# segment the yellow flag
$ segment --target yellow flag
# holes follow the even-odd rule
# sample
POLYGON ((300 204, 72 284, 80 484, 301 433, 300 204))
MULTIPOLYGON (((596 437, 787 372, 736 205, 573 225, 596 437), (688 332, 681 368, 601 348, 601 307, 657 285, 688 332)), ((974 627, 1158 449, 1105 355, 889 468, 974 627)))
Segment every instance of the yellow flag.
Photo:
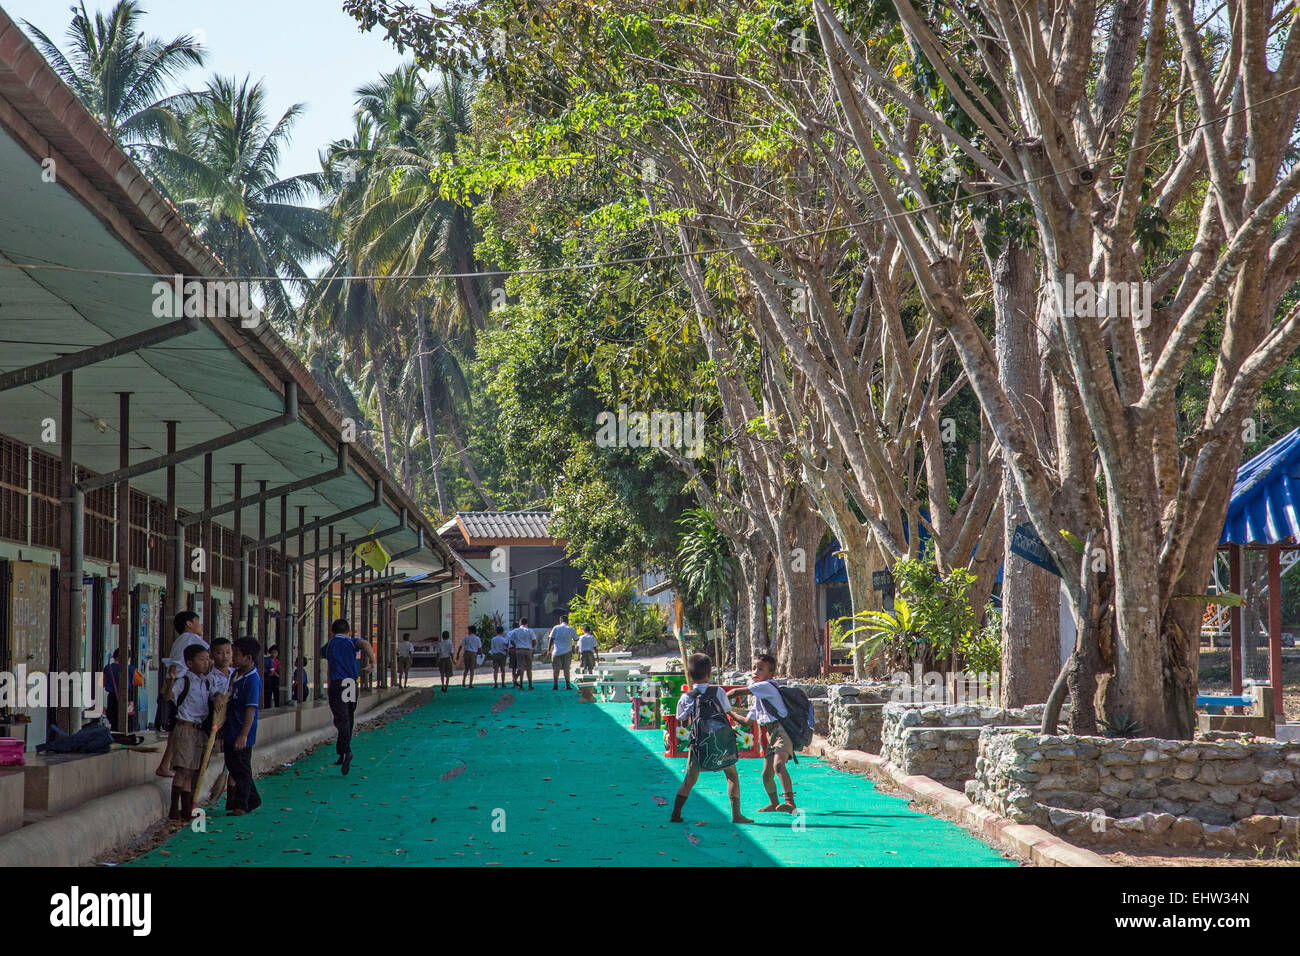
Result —
MULTIPOLYGON (((382 572, 387 568, 390 561, 390 556, 377 539, 360 544, 355 550, 355 555, 376 572, 382 572)), ((368 533, 373 533, 378 526, 377 522, 368 533)))

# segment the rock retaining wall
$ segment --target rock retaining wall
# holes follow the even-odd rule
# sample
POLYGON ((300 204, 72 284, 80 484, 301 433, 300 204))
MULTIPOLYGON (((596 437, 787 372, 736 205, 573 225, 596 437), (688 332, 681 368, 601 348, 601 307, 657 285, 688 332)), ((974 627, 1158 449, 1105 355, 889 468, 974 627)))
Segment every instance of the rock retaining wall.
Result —
POLYGON ((1244 735, 1215 733, 1194 741, 1039 734, 1004 728, 986 728, 981 732, 974 776, 965 786, 969 799, 1017 822, 1034 824, 1058 833, 1074 842, 1212 848, 1296 846, 1300 826, 1300 744, 1254 739, 1244 735))
POLYGON ((958 789, 975 776, 981 730, 986 726, 1037 725, 1041 719, 1043 705, 1007 709, 966 704, 955 705, 903 702, 891 702, 883 706, 880 755, 907 775, 920 774, 958 789))
POLYGON ((839 749, 850 749, 879 754, 881 743, 882 709, 890 698, 890 688, 882 684, 829 684, 826 736, 831 747, 839 749))

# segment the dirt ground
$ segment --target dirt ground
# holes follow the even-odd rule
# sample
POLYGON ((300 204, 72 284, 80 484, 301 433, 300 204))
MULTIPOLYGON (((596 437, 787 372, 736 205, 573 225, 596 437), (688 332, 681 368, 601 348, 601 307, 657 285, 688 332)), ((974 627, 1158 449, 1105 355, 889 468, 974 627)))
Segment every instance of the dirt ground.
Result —
POLYGON ((1135 850, 1126 852, 1114 851, 1100 854, 1115 866, 1144 867, 1166 866, 1181 867, 1242 867, 1265 866, 1300 866, 1300 860, 1284 852, 1277 854, 1267 850, 1256 854, 1228 854, 1222 851, 1198 850, 1188 850, 1179 856, 1167 855, 1167 851, 1150 850, 1152 851, 1135 850))

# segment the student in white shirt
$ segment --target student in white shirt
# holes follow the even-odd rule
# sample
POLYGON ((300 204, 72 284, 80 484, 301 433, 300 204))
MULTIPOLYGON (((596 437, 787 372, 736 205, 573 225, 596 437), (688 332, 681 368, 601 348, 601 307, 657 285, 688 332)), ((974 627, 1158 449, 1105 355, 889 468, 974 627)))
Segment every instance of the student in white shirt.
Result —
POLYGON ((497 688, 499 678, 501 690, 505 688, 506 672, 509 653, 509 640, 503 632, 503 627, 499 624, 496 628, 496 634, 491 638, 489 650, 493 668, 493 689, 497 688))
MULTIPOLYGON (((161 714, 163 701, 172 699, 171 693, 174 682, 186 668, 184 653, 187 647, 197 644, 207 649, 209 644, 203 639, 199 614, 189 610, 176 613, 173 622, 174 629, 177 635, 171 648, 169 655, 163 662, 166 672, 167 679, 160 681, 159 711, 161 714)), ((174 743, 169 733, 166 746, 158 767, 155 772, 159 777, 173 777, 172 762, 174 743)))
POLYGON ((476 626, 469 626, 467 635, 462 639, 459 653, 462 663, 462 686, 472 688, 482 642, 478 635, 476 626))
POLYGON ((534 636, 532 630, 528 628, 526 619, 520 619, 518 626, 510 631, 507 636, 515 652, 514 679, 515 687, 523 688, 523 677, 526 671, 528 680, 528 689, 533 689, 532 676, 532 660, 534 645, 534 636))
POLYGON ((597 638, 592 632, 589 624, 584 624, 582 632, 578 639, 578 648, 581 658, 581 672, 590 674, 595 671, 596 661, 597 638))
POLYGON ((763 653, 755 657, 749 688, 732 691, 732 695, 751 694, 753 702, 748 714, 741 722, 748 724, 757 734, 760 726, 767 732, 768 746, 764 755, 763 786, 769 798, 769 804, 758 811, 795 813, 794 793, 787 763, 794 753, 793 743, 778 718, 788 716, 788 710, 775 682, 776 661, 772 655, 763 653), (775 779, 778 775, 784 788, 782 795, 785 799, 779 802, 775 779))
MULTIPOLYGON (((207 674, 210 696, 231 693, 231 683, 235 674, 233 667, 233 646, 230 639, 219 637, 213 640, 209 651, 212 662, 211 670, 207 674)), ((218 794, 226 792, 231 786, 228 772, 224 769, 212 786, 208 800, 212 802, 218 794)), ((213 754, 222 752, 224 743, 223 735, 217 734, 214 743, 213 754)), ((197 786, 201 781, 194 781, 197 786)))
POLYGON ((572 689, 570 678, 570 664, 572 648, 577 637, 576 631, 568 624, 567 614, 562 614, 558 625, 551 629, 548 644, 548 651, 551 655, 553 676, 553 690, 558 690, 558 676, 562 669, 566 683, 566 689, 572 689))
MULTIPOLYGON (((732 713, 732 709, 726 693, 722 688, 709 683, 711 672, 711 659, 706 655, 697 653, 690 656, 685 669, 693 685, 691 692, 684 693, 679 701, 676 716, 679 724, 688 725, 694 719, 697 707, 697 696, 712 695, 724 715, 732 713)), ((688 766, 684 781, 676 796, 670 822, 685 822, 680 812, 702 769, 692 755, 688 760, 688 766)), ((744 817, 740 809, 739 780, 734 764, 723 769, 732 810, 732 823, 753 823, 752 819, 744 817)))
POLYGON ((409 675, 414 653, 414 646, 409 633, 403 633, 402 637, 397 646, 397 662, 399 686, 404 687, 409 686, 409 675))
POLYGON ((438 660, 443 692, 448 692, 449 683, 453 672, 453 665, 455 654, 455 647, 448 631, 443 631, 438 642, 438 660))
POLYGON ((174 740, 172 766, 174 771, 169 819, 173 821, 189 821, 193 805, 193 791, 208 736, 202 725, 209 713, 211 692, 208 675, 211 665, 208 648, 192 644, 184 651, 188 670, 174 682, 172 692, 177 708, 176 717, 171 736, 174 740))

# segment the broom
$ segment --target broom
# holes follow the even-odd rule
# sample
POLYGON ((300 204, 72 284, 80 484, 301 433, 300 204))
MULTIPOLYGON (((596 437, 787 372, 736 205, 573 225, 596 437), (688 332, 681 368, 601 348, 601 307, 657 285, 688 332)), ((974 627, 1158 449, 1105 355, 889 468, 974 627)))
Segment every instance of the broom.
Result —
POLYGON ((208 767, 217 734, 225 723, 227 705, 231 694, 217 694, 213 699, 212 710, 212 727, 209 733, 200 766, 194 781, 194 798, 197 806, 204 776, 208 767))

